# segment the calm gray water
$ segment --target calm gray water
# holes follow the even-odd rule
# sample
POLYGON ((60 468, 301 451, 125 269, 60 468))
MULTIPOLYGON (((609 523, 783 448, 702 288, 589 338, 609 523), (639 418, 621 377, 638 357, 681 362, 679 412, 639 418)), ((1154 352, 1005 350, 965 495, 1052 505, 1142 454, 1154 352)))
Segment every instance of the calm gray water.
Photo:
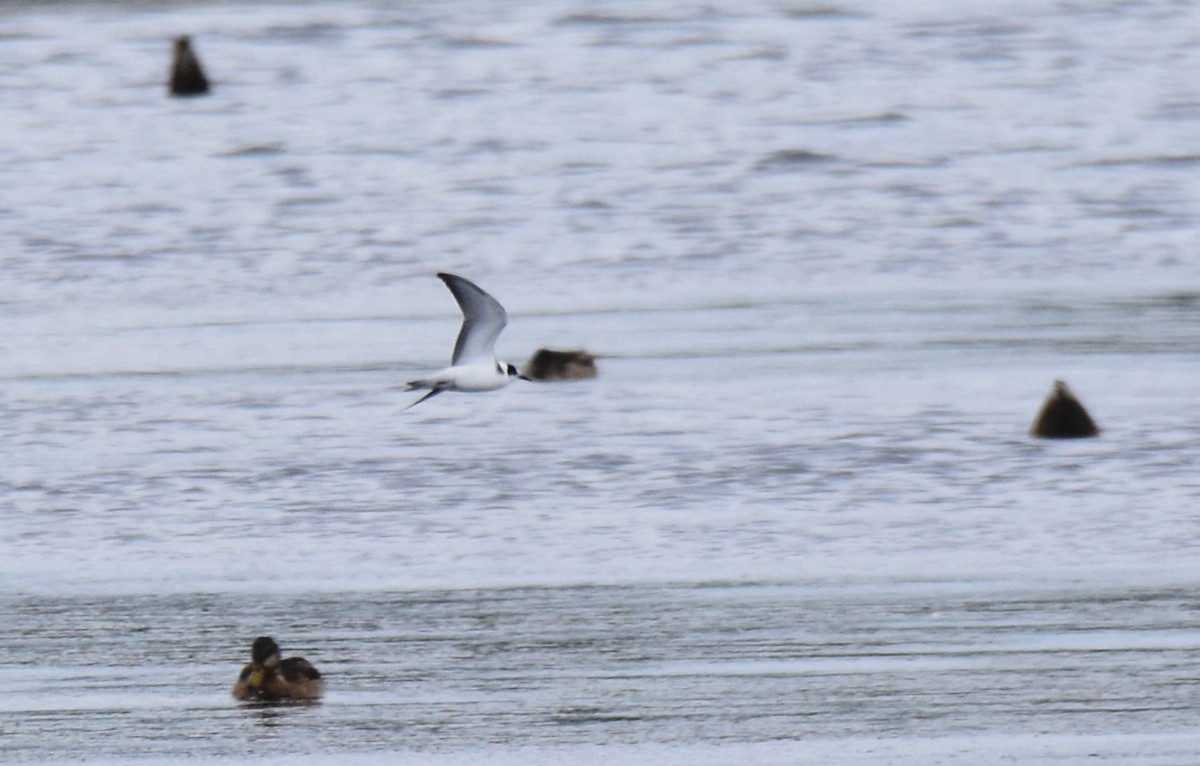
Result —
POLYGON ((1200 755, 1196 731, 1200 416, 1200 172, 1200 10, 1181 4, 754 3, 639 3, 0 4, 0 99, 6 148, 0 183, 0 761, 241 760, 282 755, 312 763, 828 763, 1193 763, 1200 755), (584 347, 600 355, 598 380, 438 398, 406 413, 403 381, 445 364, 460 318, 437 270, 474 278, 510 310, 499 353, 519 365, 538 347, 584 347), (328 675, 328 699, 309 707, 244 708, 227 692, 259 633, 312 660, 328 675), (1027 429, 1055 377, 1068 380, 1104 429, 1100 439, 1058 444, 1029 439, 1027 429), (168 100, 164 84, 172 36, 189 32, 216 88, 202 99, 168 100))

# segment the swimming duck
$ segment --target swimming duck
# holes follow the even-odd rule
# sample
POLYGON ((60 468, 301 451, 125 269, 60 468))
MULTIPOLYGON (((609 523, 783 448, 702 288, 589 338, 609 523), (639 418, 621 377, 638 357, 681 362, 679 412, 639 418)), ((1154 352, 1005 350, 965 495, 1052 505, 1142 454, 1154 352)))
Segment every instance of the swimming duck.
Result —
POLYGON ((554 350, 542 348, 538 350, 525 366, 524 373, 529 379, 545 381, 558 380, 578 380, 595 378, 597 374, 595 356, 583 350, 554 350))
POLYGON ((245 701, 310 700, 320 697, 324 690, 324 681, 316 668, 302 657, 281 658, 279 647, 271 637, 259 637, 252 643, 252 662, 243 668, 232 690, 234 698, 245 701))

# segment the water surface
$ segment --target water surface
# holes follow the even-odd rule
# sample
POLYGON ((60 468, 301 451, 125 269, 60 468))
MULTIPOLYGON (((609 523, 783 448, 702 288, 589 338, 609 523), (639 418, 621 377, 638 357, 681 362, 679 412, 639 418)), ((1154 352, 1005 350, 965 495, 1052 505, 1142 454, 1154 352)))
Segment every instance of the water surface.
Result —
POLYGON ((305 761, 763 763, 1181 762, 1194 761, 1196 530, 1200 275, 1193 250, 1200 208, 1196 11, 1168 5, 685 3, 315 3, 227 5, 61 4, 0 6, 0 92, 10 153, 0 170, 0 542, 0 761, 207 759, 223 763, 280 755, 305 761), (540 345, 599 353, 599 379, 570 385, 515 385, 489 396, 444 396, 404 413, 403 381, 445 364, 460 318, 435 271, 466 274, 509 307, 499 353, 520 365, 540 345), (316 707, 238 707, 227 694, 254 636, 269 633, 329 676, 329 697, 316 707), (1095 441, 1037 442, 1026 431, 1054 378, 1068 379, 1104 431, 1095 441), (207 98, 173 101, 164 95, 170 38, 189 32, 216 88, 207 98))

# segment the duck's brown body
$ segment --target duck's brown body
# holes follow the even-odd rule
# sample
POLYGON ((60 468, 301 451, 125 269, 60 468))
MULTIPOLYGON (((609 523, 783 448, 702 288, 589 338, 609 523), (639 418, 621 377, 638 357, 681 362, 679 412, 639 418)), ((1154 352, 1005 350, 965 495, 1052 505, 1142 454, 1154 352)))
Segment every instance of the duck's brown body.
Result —
POLYGON ((591 379, 597 376, 595 357, 586 351, 578 350, 552 350, 543 348, 538 350, 525 366, 524 375, 534 380, 546 381, 591 379))
POLYGON ((234 698, 245 701, 314 700, 324 693, 324 681, 315 667, 305 659, 298 657, 281 659, 277 645, 268 637, 261 637, 255 641, 252 650, 252 662, 244 666, 232 691, 234 698))

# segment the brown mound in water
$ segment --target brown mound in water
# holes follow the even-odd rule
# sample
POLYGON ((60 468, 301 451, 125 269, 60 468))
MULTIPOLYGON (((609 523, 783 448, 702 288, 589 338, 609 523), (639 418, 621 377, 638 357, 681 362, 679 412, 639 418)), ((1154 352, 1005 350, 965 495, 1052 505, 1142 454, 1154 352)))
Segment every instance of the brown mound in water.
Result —
POLYGON ((198 59, 191 46, 190 38, 185 35, 174 39, 174 51, 169 86, 169 90, 172 96, 191 96, 204 94, 209 92, 209 84, 198 59))
POLYGON ((1056 380, 1052 392, 1043 406, 1031 430, 1033 436, 1044 438, 1076 438, 1093 437, 1099 435, 1099 429, 1086 410, 1066 384, 1060 380, 1056 380))

